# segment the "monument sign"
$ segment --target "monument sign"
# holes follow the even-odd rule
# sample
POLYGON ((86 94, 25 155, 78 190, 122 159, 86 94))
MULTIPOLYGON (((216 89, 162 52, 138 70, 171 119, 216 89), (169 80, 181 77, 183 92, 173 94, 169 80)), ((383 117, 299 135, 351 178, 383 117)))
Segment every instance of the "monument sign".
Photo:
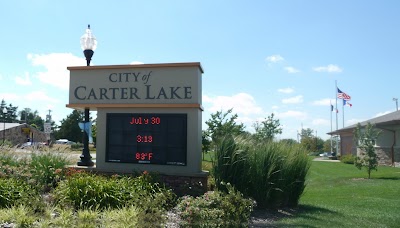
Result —
POLYGON ((90 66, 68 67, 70 71, 70 80, 69 103, 67 107, 78 109, 88 108, 92 111, 97 111, 96 171, 121 172, 128 173, 140 171, 153 171, 169 175, 204 175, 201 169, 202 89, 201 84, 203 70, 199 62, 192 63, 145 64, 137 65, 90 66))

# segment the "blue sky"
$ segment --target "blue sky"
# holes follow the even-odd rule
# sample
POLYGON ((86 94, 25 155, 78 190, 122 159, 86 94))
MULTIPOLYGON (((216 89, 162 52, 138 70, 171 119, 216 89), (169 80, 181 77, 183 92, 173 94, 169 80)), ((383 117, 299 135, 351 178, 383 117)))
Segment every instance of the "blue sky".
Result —
MULTIPOLYGON (((326 0, 302 1, 298 0, 262 1, 211 0, 193 1, 189 0, 149 1, 52 1, 48 0, 24 1, 0 1, 0 18, 2 32, 0 38, 0 98, 22 109, 27 107, 38 111, 44 119, 48 109, 52 110, 53 120, 58 122, 73 111, 65 107, 68 102, 68 87, 69 73, 65 67, 86 65, 79 41, 89 23, 99 44, 93 56, 92 65, 129 64, 135 62, 152 63, 201 62, 205 72, 203 76, 203 121, 209 119, 210 113, 231 108, 239 115, 239 119, 247 126, 246 130, 253 131, 252 124, 256 121, 261 121, 273 113, 283 126, 283 133, 278 138, 296 138, 301 127, 313 129, 320 138, 327 139, 331 126, 330 102, 335 103, 335 80, 341 90, 351 96, 352 107, 344 107, 344 126, 351 125, 396 110, 396 105, 392 98, 400 98, 398 84, 400 73, 400 1, 394 0, 374 1, 368 0, 336 1, 326 0)), ((338 128, 343 126, 342 102, 338 101, 338 128)), ((336 129, 335 116, 333 112, 333 129, 336 129)))

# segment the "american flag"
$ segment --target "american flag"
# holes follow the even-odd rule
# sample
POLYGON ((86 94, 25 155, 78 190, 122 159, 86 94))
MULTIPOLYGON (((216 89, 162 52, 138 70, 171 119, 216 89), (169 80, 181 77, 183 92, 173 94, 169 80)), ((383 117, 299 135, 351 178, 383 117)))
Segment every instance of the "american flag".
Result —
POLYGON ((338 88, 337 89, 337 98, 345 100, 351 100, 351 97, 347 94, 343 92, 338 88))

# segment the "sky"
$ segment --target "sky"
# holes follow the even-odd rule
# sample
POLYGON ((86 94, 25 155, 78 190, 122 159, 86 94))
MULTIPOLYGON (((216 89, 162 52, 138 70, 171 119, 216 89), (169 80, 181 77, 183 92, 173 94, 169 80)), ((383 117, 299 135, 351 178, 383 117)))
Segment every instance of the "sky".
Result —
POLYGON ((281 139, 289 138, 296 139, 301 129, 311 128, 316 136, 329 140, 328 132, 388 113, 396 111, 396 101, 392 98, 400 98, 399 82, 400 72, 400 0, 373 1, 369 0, 279 0, 190 0, 124 1, 88 0, 84 1, 20 0, 0 2, 1 33, 0 38, 0 97, 20 110, 27 108, 38 111, 43 120, 51 109, 52 119, 58 124, 73 111, 65 106, 68 102, 69 73, 67 66, 86 66, 79 40, 89 23, 98 43, 91 65, 115 65, 139 63, 163 63, 200 62, 203 68, 203 122, 209 119, 212 112, 232 110, 238 115, 238 121, 244 123, 247 131, 254 132, 253 123, 262 121, 273 113, 275 119, 279 119, 283 132, 276 138, 281 139), (350 96, 352 107, 344 106, 342 100, 336 100, 336 86, 350 96), (331 105, 337 106, 338 114, 331 112, 331 105))

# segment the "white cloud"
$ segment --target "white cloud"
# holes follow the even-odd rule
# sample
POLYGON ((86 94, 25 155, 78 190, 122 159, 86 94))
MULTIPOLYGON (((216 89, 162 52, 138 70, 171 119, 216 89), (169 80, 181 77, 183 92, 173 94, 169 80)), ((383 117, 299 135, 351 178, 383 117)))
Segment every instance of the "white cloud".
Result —
POLYGON ((4 79, 3 78, 3 77, 0 73, 0 80, 4 79))
POLYGON ((377 113, 374 117, 374 118, 377 117, 385 115, 394 112, 392 111, 385 111, 387 112, 383 112, 377 113))
POLYGON ((299 95, 297 96, 285 99, 282 100, 282 103, 287 104, 295 104, 302 103, 303 101, 303 96, 301 95, 299 95))
POLYGON ((48 102, 55 103, 59 103, 59 100, 53 98, 46 95, 45 92, 41 91, 35 91, 30 93, 25 96, 25 99, 29 101, 34 101, 38 100, 48 102))
POLYGON ((314 67, 313 70, 317 72, 325 72, 334 73, 338 73, 342 72, 342 70, 339 66, 331 64, 330 64, 327 66, 314 67))
POLYGON ((280 113, 276 113, 276 116, 279 118, 294 118, 302 120, 306 119, 307 115, 305 112, 295 111, 288 111, 286 112, 280 113))
POLYGON ((323 125, 321 126, 330 126, 330 122, 329 120, 318 118, 320 119, 314 119, 312 122, 313 125, 319 126, 323 125))
POLYGON ((4 99, 7 103, 12 103, 16 101, 20 100, 21 97, 17 94, 11 93, 3 93, 1 94, 0 95, 0 100, 4 99))
POLYGON ((233 108, 233 113, 248 115, 253 114, 262 114, 262 108, 257 105, 254 98, 250 95, 246 93, 241 93, 231 96, 224 96, 210 97, 206 95, 203 96, 203 103, 211 103, 211 107, 207 109, 211 112, 221 111, 226 111, 233 108))
POLYGON ((344 127, 352 125, 365 121, 366 120, 360 119, 351 119, 344 121, 346 122, 346 126, 344 127))
POLYGON ((268 56, 266 59, 267 62, 275 63, 278 62, 285 60, 284 59, 282 56, 278 55, 271 55, 273 56, 268 56))
POLYGON ((293 67, 284 67, 285 70, 289 73, 297 73, 301 71, 293 67))
POLYGON ((46 71, 38 72, 34 75, 43 83, 49 84, 62 89, 68 90, 69 86, 69 71, 67 70, 67 66, 85 66, 87 61, 83 58, 75 56, 70 53, 52 53, 48 54, 28 54, 27 57, 32 63, 33 66, 43 66, 46 71))
POLYGON ((278 89, 278 92, 289 94, 294 92, 295 91, 291 88, 281 88, 283 89, 278 89))
POLYGON ((330 104, 335 105, 335 100, 327 98, 323 99, 312 102, 313 105, 322 106, 329 106, 330 104))
POLYGON ((16 84, 18 85, 27 86, 32 85, 32 83, 30 79, 30 76, 28 72, 25 72, 25 76, 24 78, 22 77, 17 76, 15 79, 16 84))
POLYGON ((137 61, 133 61, 129 64, 132 65, 140 65, 145 63, 138 61, 137 61))
POLYGON ((279 106, 274 105, 273 107, 272 105, 272 109, 275 110, 279 109, 279 106))
MULTIPOLYGON (((244 117, 238 116, 237 121, 243 123, 245 125, 247 126, 245 127, 251 127, 255 121, 254 119, 249 117, 245 116, 244 117)), ((250 130, 252 129, 247 129, 250 130)))

